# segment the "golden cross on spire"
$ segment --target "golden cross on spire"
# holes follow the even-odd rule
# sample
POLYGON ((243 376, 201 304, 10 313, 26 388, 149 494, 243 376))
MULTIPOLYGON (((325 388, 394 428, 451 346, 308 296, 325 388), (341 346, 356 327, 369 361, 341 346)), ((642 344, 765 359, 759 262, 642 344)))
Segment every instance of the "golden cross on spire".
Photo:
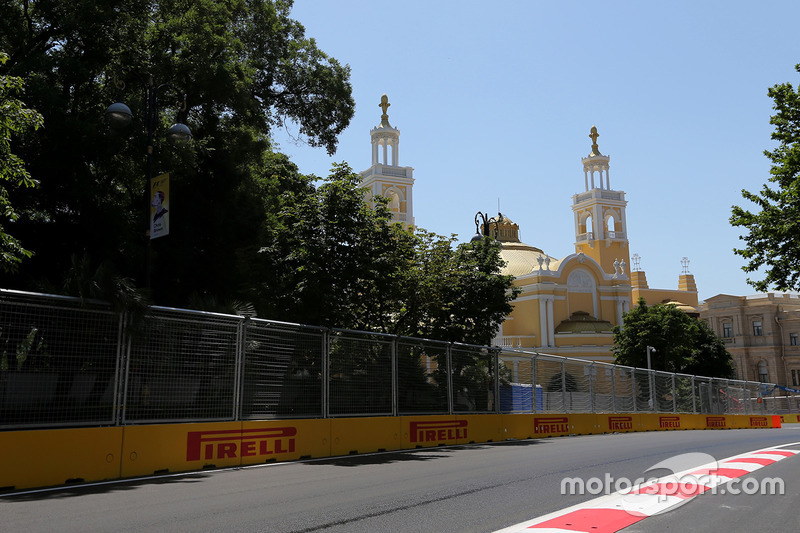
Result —
POLYGON ((597 143, 597 139, 599 136, 596 126, 591 126, 591 132, 589 136, 593 140, 592 149, 590 155, 601 155, 597 143))
POLYGON ((381 102, 379 105, 383 112, 381 116, 381 126, 386 126, 390 127, 388 120, 388 116, 387 111, 391 104, 388 101, 388 96, 384 93, 381 97, 381 102))

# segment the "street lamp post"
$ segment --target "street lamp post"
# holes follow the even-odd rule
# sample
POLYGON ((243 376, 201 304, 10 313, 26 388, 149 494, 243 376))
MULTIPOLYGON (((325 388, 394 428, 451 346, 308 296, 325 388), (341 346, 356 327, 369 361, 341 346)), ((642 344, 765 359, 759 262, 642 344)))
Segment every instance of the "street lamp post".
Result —
POLYGON ((490 233, 490 227, 493 223, 495 227, 494 237, 496 240, 499 236, 499 222, 503 215, 499 213, 497 219, 492 220, 488 218, 488 215, 479 211, 476 213, 475 218, 476 234, 471 238, 471 242, 474 242, 482 240, 484 236, 493 237, 490 233))
MULTIPOLYGON (((150 186, 153 176, 153 150, 159 114, 159 96, 164 89, 176 89, 170 84, 166 83, 155 86, 152 75, 150 75, 148 83, 143 88, 143 107, 145 111, 145 124, 147 132, 146 164, 147 174, 144 190, 146 213, 146 220, 149 220, 151 211, 150 186)), ((125 86, 122 82, 116 84, 118 92, 117 101, 108 107, 105 113, 106 120, 110 127, 118 130, 123 129, 131 123, 133 115, 129 107, 121 101, 122 92, 125 86)), ((187 111, 187 96, 183 94, 183 100, 180 104, 177 120, 167 131, 166 138, 173 144, 181 144, 192 140, 192 132, 185 123, 187 111)), ((150 236, 148 227, 145 264, 145 287, 150 289, 151 281, 151 251, 150 236)))

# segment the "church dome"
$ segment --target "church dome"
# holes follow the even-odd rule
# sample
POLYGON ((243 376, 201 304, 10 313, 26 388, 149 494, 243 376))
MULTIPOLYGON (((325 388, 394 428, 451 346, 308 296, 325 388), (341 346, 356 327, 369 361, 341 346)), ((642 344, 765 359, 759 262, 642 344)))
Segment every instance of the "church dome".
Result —
POLYGON ((694 317, 699 317, 699 310, 692 306, 678 301, 673 299, 666 299, 661 302, 661 305, 674 305, 674 306, 688 315, 694 317))
POLYGON ((490 231, 497 229, 497 240, 502 243, 501 257, 507 263, 502 272, 505 275, 511 275, 517 277, 531 273, 537 270, 554 268, 559 261, 555 258, 548 256, 539 248, 521 242, 519 238, 519 225, 515 223, 509 218, 501 214, 488 220, 490 231))

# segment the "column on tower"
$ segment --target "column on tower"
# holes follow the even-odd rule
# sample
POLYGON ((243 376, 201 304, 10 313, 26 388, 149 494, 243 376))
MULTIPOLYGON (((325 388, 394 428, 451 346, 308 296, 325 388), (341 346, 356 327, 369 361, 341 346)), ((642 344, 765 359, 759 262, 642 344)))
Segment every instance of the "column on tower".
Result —
POLYGON ((609 169, 610 157, 601 153, 597 141, 599 135, 596 127, 592 126, 590 136, 592 141, 591 150, 588 156, 581 159, 585 176, 584 183, 587 190, 573 196, 573 210, 575 214, 576 234, 576 252, 584 253, 597 261, 606 273, 615 274, 614 260, 620 258, 628 264, 628 250, 625 205, 625 192, 611 190, 609 169), (592 232, 590 233, 584 222, 587 216, 592 216, 592 232), (612 216, 614 224, 609 226, 612 216))
POLYGON ((413 167, 399 167, 399 139, 400 131, 389 123, 388 110, 390 104, 385 93, 381 98, 379 106, 382 111, 380 124, 370 131, 372 164, 370 168, 360 173, 362 177, 362 186, 370 189, 373 195, 383 195, 395 201, 393 212, 394 220, 410 227, 415 224, 413 214, 413 167))

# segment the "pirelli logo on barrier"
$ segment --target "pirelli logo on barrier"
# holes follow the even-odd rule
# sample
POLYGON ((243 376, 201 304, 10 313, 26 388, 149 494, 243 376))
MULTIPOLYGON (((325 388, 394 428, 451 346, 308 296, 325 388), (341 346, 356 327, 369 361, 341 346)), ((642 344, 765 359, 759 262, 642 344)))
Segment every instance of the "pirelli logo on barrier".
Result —
POLYGON ((468 420, 461 419, 452 421, 428 421, 410 422, 410 427, 409 434, 411 443, 434 442, 440 442, 458 439, 466 439, 468 434, 468 420))
POLYGON ((750 426, 757 427, 769 427, 769 425, 767 417, 761 416, 750 416, 750 426))
POLYGON ((706 426, 710 428, 727 428, 727 421, 725 417, 721 416, 706 416, 706 426))
POLYGON ((569 431, 569 422, 568 417, 536 417, 534 420, 534 433, 561 433, 569 431))
POLYGON ((609 416, 608 418, 609 430, 633 430, 633 418, 630 416, 609 416))
POLYGON ((681 429, 681 421, 679 416, 659 416, 659 428, 666 429, 681 429))
POLYGON ((294 452, 297 427, 271 427, 267 428, 203 431, 193 431, 187 433, 187 451, 186 460, 190 461, 277 455, 294 452))

